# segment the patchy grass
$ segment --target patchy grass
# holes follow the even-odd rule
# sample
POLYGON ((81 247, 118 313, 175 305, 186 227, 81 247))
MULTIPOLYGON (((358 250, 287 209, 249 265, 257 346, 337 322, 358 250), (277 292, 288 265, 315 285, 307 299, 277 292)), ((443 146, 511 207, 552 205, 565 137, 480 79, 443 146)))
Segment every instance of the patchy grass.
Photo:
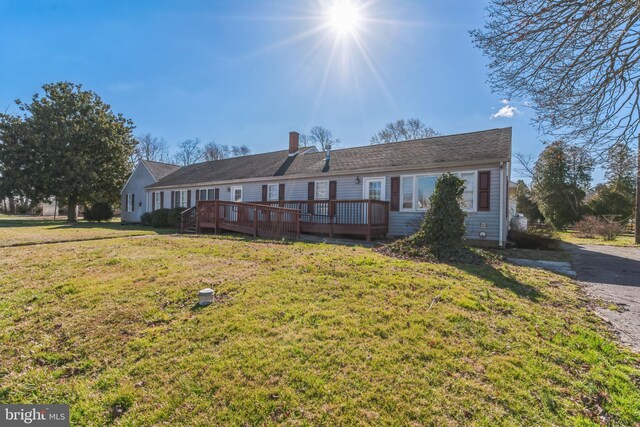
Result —
POLYGON ((445 265, 390 258, 366 248, 319 244, 283 243, 224 237, 157 236, 144 239, 110 239, 57 245, 53 254, 50 246, 0 248, 0 402, 58 402, 71 404, 72 425, 101 425, 113 422, 125 425, 225 425, 292 424, 351 425, 374 424, 403 425, 596 425, 601 422, 632 426, 640 421, 639 358, 616 346, 600 320, 588 310, 574 282, 559 275, 493 261, 486 265, 445 265), (206 286, 217 290, 217 302, 206 308, 195 307, 197 291, 206 286))
POLYGON ((608 241, 600 237, 590 238, 583 238, 577 237, 573 231, 568 231, 564 232, 557 232, 558 238, 565 242, 573 244, 589 244, 602 245, 626 247, 640 247, 634 243, 634 236, 627 234, 619 236, 614 240, 608 241))
POLYGON ((121 225, 119 221, 104 222, 100 223, 80 221, 75 224, 68 224, 63 220, 45 220, 21 218, 17 219, 11 216, 0 216, 0 247, 48 243, 83 240, 87 240, 117 237, 175 233, 173 229, 156 229, 135 225, 121 225))

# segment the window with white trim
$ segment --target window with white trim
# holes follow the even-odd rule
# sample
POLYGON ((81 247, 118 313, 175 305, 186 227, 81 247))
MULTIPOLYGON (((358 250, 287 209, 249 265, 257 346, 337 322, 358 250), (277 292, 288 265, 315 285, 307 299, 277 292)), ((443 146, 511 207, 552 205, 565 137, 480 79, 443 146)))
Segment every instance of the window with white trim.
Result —
POLYGON ((161 203, 161 194, 160 192, 156 192, 155 194, 154 192, 154 202, 153 200, 154 206, 154 210, 157 210, 162 208, 161 203))
POLYGON ((215 189, 211 188, 213 189, 208 189, 206 190, 207 194, 207 196, 206 200, 215 200, 215 189))
POLYGON ((417 176, 415 180, 415 187, 416 201, 415 210, 428 210, 430 207, 430 198, 434 191, 436 183, 438 176, 431 175, 429 176, 417 176))
POLYGON ((463 195, 463 201, 462 206, 463 210, 470 211, 476 211, 476 199, 475 195, 476 191, 476 182, 477 172, 473 171, 471 172, 462 172, 452 174, 462 179, 465 183, 465 187, 463 195))
MULTIPOLYGON (((401 210, 406 211, 424 211, 430 209, 430 198, 434 191, 437 180, 441 174, 436 175, 424 175, 402 176, 401 179, 401 195, 400 193, 401 210)), ((467 171, 465 172, 453 172, 452 174, 460 178, 465 182, 462 205, 463 210, 475 213, 477 200, 477 171, 467 171)))
POLYGON ((268 184, 267 199, 269 201, 277 201, 279 198, 279 184, 268 184))
POLYGON ((133 210, 133 194, 127 194, 127 200, 126 211, 128 212, 132 212, 133 210))
POLYGON ((328 200, 329 198, 329 181, 316 181, 314 186, 315 188, 315 194, 314 196, 315 200, 328 200))
POLYGON ((187 204, 187 190, 180 190, 174 192, 174 208, 186 208, 187 204))
POLYGON ((401 179, 401 210, 413 210, 414 204, 413 196, 414 194, 414 176, 402 176, 401 179))

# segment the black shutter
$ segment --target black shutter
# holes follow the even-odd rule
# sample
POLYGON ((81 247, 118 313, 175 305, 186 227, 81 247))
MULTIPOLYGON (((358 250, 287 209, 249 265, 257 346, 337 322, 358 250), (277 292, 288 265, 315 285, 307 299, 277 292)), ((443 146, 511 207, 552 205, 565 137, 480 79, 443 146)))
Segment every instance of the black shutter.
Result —
POLYGON ((163 209, 164 207, 164 191, 160 192, 160 208, 163 209))
POLYGON ((391 183, 391 187, 390 198, 391 196, 390 205, 390 211, 399 211, 400 205, 400 177, 391 177, 390 181, 391 183))
MULTIPOLYGON (((309 201, 313 201, 315 196, 315 183, 313 182, 309 182, 308 185, 308 199, 309 201)), ((309 214, 313 214, 314 212, 314 204, 309 202, 307 210, 309 214)))
POLYGON ((334 180, 329 182, 329 199, 332 200, 336 200, 337 196, 337 181, 334 180))
POLYGON ((268 185, 262 185, 262 201, 265 202, 267 201, 268 197, 268 185))
POLYGON ((286 184, 282 183, 280 184, 279 185, 279 193, 278 197, 280 201, 284 201, 285 199, 285 185, 286 184))
MULTIPOLYGON (((197 201, 201 200, 200 199, 200 191, 205 191, 206 193, 206 190, 196 190, 195 193, 195 200, 197 205, 197 201)), ((205 196, 205 201, 206 199, 206 194, 205 196)))
POLYGON ((219 200, 220 196, 219 198, 219 188, 216 188, 214 192, 214 198, 215 200, 219 200))
POLYGON ((132 202, 131 203, 131 211, 132 213, 135 209, 135 194, 132 194, 131 197, 132 202))
POLYGON ((186 208, 190 208, 191 206, 191 190, 187 190, 187 204, 186 208))
POLYGON ((490 211, 490 171, 482 171, 478 173, 478 211, 490 211))

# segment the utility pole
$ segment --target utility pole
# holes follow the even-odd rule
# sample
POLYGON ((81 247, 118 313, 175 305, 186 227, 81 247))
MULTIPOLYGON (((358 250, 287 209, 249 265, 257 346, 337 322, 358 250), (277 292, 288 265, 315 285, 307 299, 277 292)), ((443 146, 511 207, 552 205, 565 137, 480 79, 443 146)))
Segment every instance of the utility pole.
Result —
POLYGON ((635 219, 635 243, 640 245, 640 134, 638 137, 638 156, 637 161, 636 192, 636 196, 635 219))

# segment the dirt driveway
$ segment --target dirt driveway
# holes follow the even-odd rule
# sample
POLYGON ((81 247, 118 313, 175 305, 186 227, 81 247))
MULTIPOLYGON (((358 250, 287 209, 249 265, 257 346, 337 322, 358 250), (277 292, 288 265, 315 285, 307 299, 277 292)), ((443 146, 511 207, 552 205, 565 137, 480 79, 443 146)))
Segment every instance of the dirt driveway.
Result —
POLYGON ((637 352, 640 352, 640 248, 620 247, 597 245, 565 245, 572 255, 574 269, 577 273, 579 282, 590 297, 614 303, 620 308, 616 311, 600 307, 596 309, 598 314, 610 322, 618 333, 622 342, 637 352))

